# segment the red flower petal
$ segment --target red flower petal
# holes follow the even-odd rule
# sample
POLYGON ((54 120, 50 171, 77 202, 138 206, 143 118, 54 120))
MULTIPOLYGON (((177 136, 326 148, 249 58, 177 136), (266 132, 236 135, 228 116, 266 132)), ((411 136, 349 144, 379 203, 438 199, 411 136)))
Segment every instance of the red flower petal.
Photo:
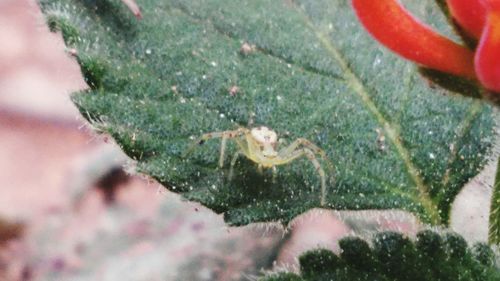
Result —
POLYGON ((486 8, 490 10, 494 10, 498 11, 500 8, 500 0, 481 0, 483 4, 486 8))
POLYGON ((473 52, 437 33, 427 26, 418 21, 404 9, 397 0, 352 0, 353 6, 360 20, 368 31, 379 41, 387 47, 404 57, 410 60, 430 68, 449 73, 470 78, 475 78, 473 59, 473 52))
MULTIPOLYGON (((485 29, 484 30, 478 47, 476 51, 475 62, 475 67, 478 78, 483 85, 488 89, 498 92, 500 92, 500 1, 493 4, 498 4, 494 10, 490 10, 487 17, 485 29)), ((495 2, 494 0, 489 2, 495 2)), ((494 8, 494 5, 490 6, 494 8)))
POLYGON ((460 26, 464 28, 466 32, 476 38, 480 38, 485 23, 486 17, 486 10, 481 0, 447 0, 448 6, 452 15, 460 26))

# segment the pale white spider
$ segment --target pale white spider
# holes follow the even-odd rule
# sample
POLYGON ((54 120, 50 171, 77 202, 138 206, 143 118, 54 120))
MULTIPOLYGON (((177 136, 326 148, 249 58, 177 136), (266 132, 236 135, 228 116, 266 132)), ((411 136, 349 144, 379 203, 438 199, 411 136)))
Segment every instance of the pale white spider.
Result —
POLYGON ((287 147, 277 151, 278 141, 277 133, 270 129, 264 126, 260 126, 251 129, 243 128, 225 131, 208 133, 204 134, 193 143, 188 149, 185 154, 186 155, 196 147, 196 145, 202 144, 206 141, 213 138, 221 138, 221 143, 219 165, 223 167, 227 139, 234 139, 239 148, 232 158, 230 167, 229 178, 232 178, 233 168, 239 156, 243 155, 254 162, 258 164, 259 171, 263 168, 273 168, 273 174, 277 173, 275 166, 286 164, 300 157, 305 156, 312 164, 319 175, 321 182, 321 197, 320 204, 324 206, 326 193, 326 175, 321 165, 317 159, 316 154, 320 156, 331 168, 333 168, 324 151, 306 139, 302 138, 297 139, 287 147))

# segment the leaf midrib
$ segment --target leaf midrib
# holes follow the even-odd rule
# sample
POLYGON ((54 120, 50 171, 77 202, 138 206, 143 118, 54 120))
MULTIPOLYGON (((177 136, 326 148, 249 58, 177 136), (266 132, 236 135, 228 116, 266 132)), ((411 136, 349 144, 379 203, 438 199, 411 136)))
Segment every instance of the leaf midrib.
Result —
POLYGON ((313 31, 316 37, 334 60, 338 62, 345 75, 346 84, 360 97, 365 106, 375 117, 377 121, 383 128, 388 138, 394 145, 400 157, 404 163, 408 174, 415 184, 419 193, 420 202, 427 212, 430 220, 433 224, 440 224, 440 218, 437 206, 430 196, 428 187, 424 184, 423 180, 419 175, 418 170, 410 159, 410 154, 403 144, 400 140, 400 135, 397 128, 393 127, 388 120, 387 121, 376 105, 371 99, 361 80, 349 67, 346 61, 338 49, 334 45, 330 39, 312 23, 308 15, 299 7, 295 1, 290 1, 295 9, 301 17, 307 27, 313 31))

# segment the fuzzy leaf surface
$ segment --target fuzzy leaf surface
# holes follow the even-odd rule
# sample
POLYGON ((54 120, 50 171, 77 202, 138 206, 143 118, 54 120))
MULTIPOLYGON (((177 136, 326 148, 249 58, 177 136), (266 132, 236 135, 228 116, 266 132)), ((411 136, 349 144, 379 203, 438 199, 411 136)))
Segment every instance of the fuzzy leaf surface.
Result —
MULTIPOLYGON (((348 0, 317 0, 278 1, 270 0, 140 1, 143 19, 138 21, 119 0, 41 0, 40 4, 52 29, 61 31, 68 46, 75 49, 85 78, 91 89, 74 95, 74 101, 84 116, 97 128, 111 135, 127 154, 136 161, 138 170, 153 177, 170 190, 223 214, 228 225, 243 225, 255 222, 279 221, 286 223, 307 210, 318 207, 342 210, 377 209, 404 209, 415 213, 428 223, 447 223, 450 204, 466 181, 478 173, 491 140, 492 128, 491 109, 480 101, 464 98, 434 87, 418 74, 416 67, 389 53, 370 38, 357 21, 348 0), (241 156, 234 166, 234 177, 229 180, 230 158, 238 149, 230 139, 226 152, 227 158, 223 168, 218 167, 220 140, 208 140, 186 157, 181 156, 195 138, 205 133, 261 125, 272 128, 286 141, 279 146, 284 147, 298 138, 306 138, 323 149, 336 168, 332 171, 319 159, 328 177, 326 195, 321 193, 319 175, 306 157, 278 167, 275 179, 269 169, 259 173, 256 164, 241 156), (240 48, 246 43, 249 48, 243 53, 240 48), (323 194, 327 203, 320 204, 323 194)), ((405 1, 414 13, 444 33, 452 36, 452 29, 434 1, 405 1)))

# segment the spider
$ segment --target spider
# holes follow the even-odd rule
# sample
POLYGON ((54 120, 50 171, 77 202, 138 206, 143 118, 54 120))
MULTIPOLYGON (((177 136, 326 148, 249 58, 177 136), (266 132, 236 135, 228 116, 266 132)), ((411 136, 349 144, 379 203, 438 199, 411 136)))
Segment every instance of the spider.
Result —
POLYGON ((278 141, 278 136, 276 132, 264 126, 261 126, 250 129, 242 127, 234 130, 207 133, 198 138, 187 150, 184 154, 184 157, 193 150, 197 145, 201 145, 206 141, 215 138, 221 138, 219 165, 222 169, 224 162, 224 157, 227 140, 232 139, 235 141, 239 148, 232 158, 230 166, 229 178, 232 179, 233 169, 239 156, 245 156, 249 159, 258 164, 259 172, 264 168, 273 168, 273 177, 277 171, 275 166, 289 163, 300 157, 305 156, 312 164, 319 175, 321 182, 321 197, 320 204, 324 205, 325 201, 326 185, 326 175, 321 165, 315 156, 318 155, 333 168, 324 151, 308 140, 303 138, 298 138, 287 147, 277 151, 278 141))

